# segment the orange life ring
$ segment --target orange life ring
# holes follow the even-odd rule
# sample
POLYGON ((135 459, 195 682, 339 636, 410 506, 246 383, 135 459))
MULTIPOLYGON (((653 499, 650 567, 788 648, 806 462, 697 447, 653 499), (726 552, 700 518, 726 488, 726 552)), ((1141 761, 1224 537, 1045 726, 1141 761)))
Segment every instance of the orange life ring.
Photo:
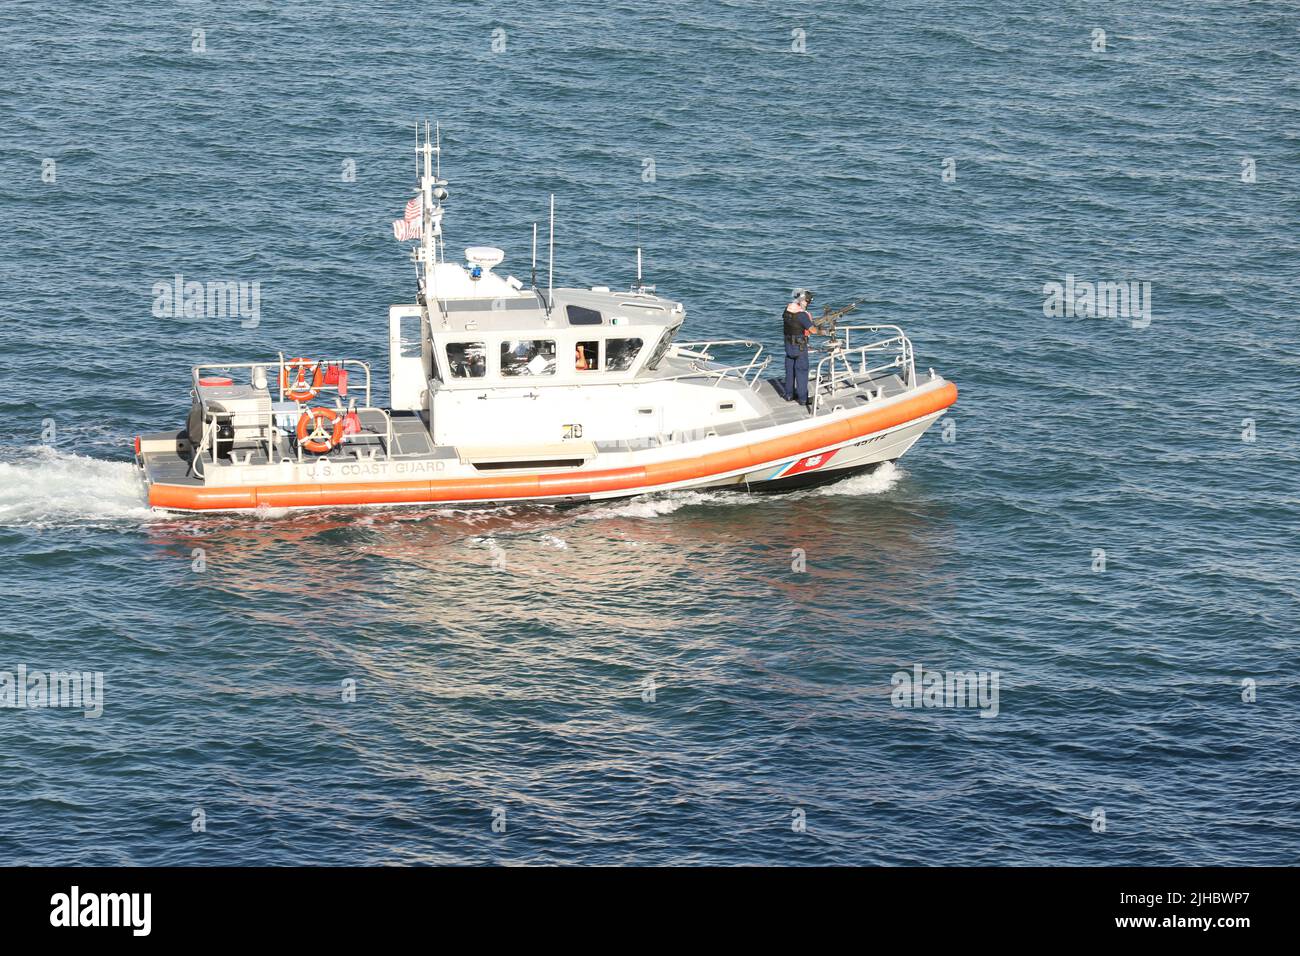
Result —
POLYGON ((297 424, 296 433, 301 447, 315 454, 325 454, 339 445, 343 438, 345 425, 344 417, 333 409, 322 407, 305 409, 297 424), (332 423, 332 429, 326 432, 326 423, 332 423))
POLYGON ((324 376, 319 364, 305 358, 298 358, 284 364, 281 375, 281 387, 288 399, 301 403, 316 397, 324 383, 324 376), (312 377, 310 385, 307 380, 307 370, 310 366, 312 370, 312 377), (296 378, 292 375, 296 370, 296 378))

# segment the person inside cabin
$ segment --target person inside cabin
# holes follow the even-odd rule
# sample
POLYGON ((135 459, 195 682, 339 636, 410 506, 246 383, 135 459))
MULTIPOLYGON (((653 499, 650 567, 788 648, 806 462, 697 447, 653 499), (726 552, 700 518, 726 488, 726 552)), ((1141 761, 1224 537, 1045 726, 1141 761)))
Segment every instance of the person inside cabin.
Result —
POLYGON ((576 370, 588 370, 590 367, 586 354, 586 350, 583 343, 576 344, 575 359, 576 370))
POLYGON ((809 337, 813 333, 814 323, 808 311, 814 294, 808 290, 800 289, 795 291, 794 297, 783 312, 783 333, 785 348, 785 379, 784 396, 787 401, 796 401, 802 405, 809 405, 808 390, 809 365, 808 360, 809 337))

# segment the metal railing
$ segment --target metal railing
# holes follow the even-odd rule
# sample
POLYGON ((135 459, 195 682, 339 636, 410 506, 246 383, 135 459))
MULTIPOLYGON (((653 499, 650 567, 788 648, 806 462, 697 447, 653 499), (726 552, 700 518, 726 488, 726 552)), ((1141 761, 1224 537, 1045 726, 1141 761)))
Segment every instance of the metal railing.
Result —
MULTIPOLYGON (((281 404, 285 401, 286 369, 291 380, 296 368, 292 361, 286 362, 283 353, 279 353, 277 362, 207 363, 192 366, 192 400, 199 401, 200 380, 206 373, 217 372, 229 374, 237 370, 248 370, 248 385, 258 389, 275 390, 281 404), (274 384, 268 377, 275 374, 274 384)), ((389 411, 372 405, 372 378, 369 363, 353 359, 320 360, 325 364, 364 371, 364 404, 353 408, 358 414, 376 412, 381 415, 385 426, 383 447, 384 459, 391 459, 394 440, 392 419, 389 411)), ((203 478, 202 460, 205 453, 215 461, 221 419, 231 419, 242 413, 205 411, 202 440, 195 449, 191 467, 196 477, 203 478)), ((264 447, 268 463, 277 464, 275 450, 277 431, 275 423, 276 411, 273 406, 265 421, 259 423, 258 428, 266 436, 256 444, 264 447)), ((330 392, 338 396, 339 386, 323 384, 319 387, 318 396, 330 392)), ((296 449, 296 462, 304 462, 303 448, 299 444, 296 449)), ((328 455, 313 456, 313 460, 333 461, 328 455)), ((297 402, 300 408, 306 407, 307 402, 297 402)), ((339 449, 348 441, 346 436, 339 449)))
POLYGON ((864 392, 871 401, 883 395, 883 383, 873 392, 871 386, 882 375, 897 374, 906 388, 911 389, 916 385, 914 353, 911 342, 897 325, 841 325, 836 330, 837 334, 843 333, 843 340, 833 340, 826 355, 817 363, 813 388, 813 414, 818 414, 824 400, 855 392, 864 392), (851 343, 854 332, 885 336, 856 346, 851 343), (888 359, 879 364, 870 365, 878 357, 888 359))
POLYGON ((752 341, 737 339, 674 343, 668 353, 670 357, 690 359, 693 367, 692 371, 660 380, 677 380, 703 376, 714 378, 714 387, 725 379, 734 377, 753 390, 771 361, 771 357, 763 357, 763 345, 752 341), (722 364, 711 350, 716 349, 753 349, 748 361, 729 365, 722 364))
MULTIPOLYGON (((224 363, 208 363, 197 365, 192 368, 192 388, 199 388, 199 380, 205 371, 216 371, 227 372, 240 369, 249 369, 249 384, 256 386, 259 370, 267 377, 273 369, 275 372, 275 388, 278 389, 279 401, 284 401, 284 371, 295 368, 291 360, 286 363, 283 353, 279 353, 277 362, 224 363)), ((371 407, 371 373, 369 364, 361 360, 344 359, 340 360, 320 360, 326 364, 339 365, 345 368, 352 367, 361 369, 365 375, 364 387, 366 407, 371 407)), ((339 391, 337 386, 323 385, 319 391, 339 391)), ((272 387, 268 376, 265 387, 272 387)))

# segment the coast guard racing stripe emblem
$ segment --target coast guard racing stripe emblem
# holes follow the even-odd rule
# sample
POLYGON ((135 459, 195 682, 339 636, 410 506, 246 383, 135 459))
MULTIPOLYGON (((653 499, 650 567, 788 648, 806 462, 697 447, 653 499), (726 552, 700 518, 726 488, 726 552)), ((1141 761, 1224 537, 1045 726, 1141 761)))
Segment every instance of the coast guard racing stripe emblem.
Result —
POLYGON ((769 480, 781 477, 787 477, 819 469, 835 455, 838 449, 794 460, 782 466, 770 476, 769 480))

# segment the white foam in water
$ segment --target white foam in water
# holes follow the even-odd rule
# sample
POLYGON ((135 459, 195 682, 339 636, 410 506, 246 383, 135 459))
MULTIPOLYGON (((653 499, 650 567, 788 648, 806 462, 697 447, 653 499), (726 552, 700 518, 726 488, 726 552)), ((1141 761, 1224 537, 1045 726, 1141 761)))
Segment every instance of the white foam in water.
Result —
POLYGON ((907 473, 894 462, 886 462, 873 471, 855 476, 830 484, 809 489, 806 494, 820 496, 863 496, 880 494, 889 491, 904 478, 907 473))
POLYGON ((745 496, 730 492, 711 492, 677 491, 632 499, 605 506, 599 506, 578 516, 585 520, 600 520, 611 517, 652 518, 671 514, 686 506, 746 500, 745 496))
POLYGON ((472 536, 467 540, 472 544, 487 549, 494 559, 504 556, 504 550, 498 543, 495 537, 491 536, 472 536))
POLYGON ((278 508, 265 504, 258 504, 253 513, 258 520, 269 520, 273 521, 288 517, 293 514, 292 509, 282 507, 278 508))
POLYGON ((43 526, 84 523, 97 520, 147 520, 155 515, 148 508, 143 484, 133 463, 91 458, 56 450, 47 446, 23 448, 15 461, 0 461, 0 526, 43 526))

